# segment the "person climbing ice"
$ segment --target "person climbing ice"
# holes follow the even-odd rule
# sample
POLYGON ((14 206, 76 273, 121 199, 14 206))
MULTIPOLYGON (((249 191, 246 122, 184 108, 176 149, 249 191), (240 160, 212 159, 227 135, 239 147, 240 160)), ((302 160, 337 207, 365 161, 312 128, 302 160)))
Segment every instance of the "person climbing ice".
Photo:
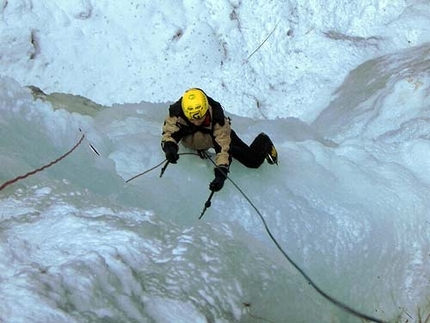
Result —
POLYGON ((209 185, 210 191, 219 191, 223 186, 233 158, 250 168, 258 168, 265 160, 272 165, 278 163, 278 156, 276 148, 267 134, 261 132, 248 147, 231 128, 230 120, 224 114, 222 105, 210 97, 200 88, 191 88, 186 91, 181 98, 169 107, 169 113, 164 122, 162 129, 161 147, 165 154, 167 161, 173 164, 177 163, 179 156, 178 152, 179 148, 178 144, 182 143, 185 147, 197 150, 201 157, 205 156, 205 150, 212 148, 216 151, 215 162, 216 166, 214 170, 215 178, 209 185))

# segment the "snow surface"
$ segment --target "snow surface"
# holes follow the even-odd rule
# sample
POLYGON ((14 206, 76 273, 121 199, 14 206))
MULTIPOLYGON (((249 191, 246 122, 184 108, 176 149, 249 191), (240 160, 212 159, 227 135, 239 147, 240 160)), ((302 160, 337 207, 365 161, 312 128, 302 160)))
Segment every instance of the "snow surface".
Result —
POLYGON ((274 236, 287 252, 324 291, 361 312, 389 322, 420 322, 429 315, 430 241, 430 140, 430 1, 317 1, 253 1, 217 0, 151 1, 0 0, 0 184, 43 166, 70 150, 84 134, 84 142, 63 160, 41 172, 6 187, 0 194, 0 322, 308 322, 363 322, 323 299, 275 248, 253 208, 230 182, 215 196, 202 221, 197 219, 209 194, 207 186, 213 176, 211 162, 185 154, 159 178, 160 167, 126 184, 127 179, 160 163, 165 158, 160 148, 161 127, 169 103, 178 99, 186 88, 197 85, 223 104, 238 134, 249 143, 261 130, 270 134, 280 153, 280 166, 263 165, 259 170, 247 169, 237 162, 232 165, 230 175, 263 214, 274 236), (28 85, 39 87, 45 94, 29 90, 28 85))

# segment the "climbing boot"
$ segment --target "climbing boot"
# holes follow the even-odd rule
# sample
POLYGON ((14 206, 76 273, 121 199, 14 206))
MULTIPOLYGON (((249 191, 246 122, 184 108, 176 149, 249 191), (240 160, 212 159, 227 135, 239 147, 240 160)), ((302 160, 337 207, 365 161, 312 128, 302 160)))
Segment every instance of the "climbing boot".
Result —
POLYGON ((266 159, 268 163, 273 165, 274 164, 278 165, 278 155, 277 151, 275 147, 272 142, 270 150, 266 157, 266 159))

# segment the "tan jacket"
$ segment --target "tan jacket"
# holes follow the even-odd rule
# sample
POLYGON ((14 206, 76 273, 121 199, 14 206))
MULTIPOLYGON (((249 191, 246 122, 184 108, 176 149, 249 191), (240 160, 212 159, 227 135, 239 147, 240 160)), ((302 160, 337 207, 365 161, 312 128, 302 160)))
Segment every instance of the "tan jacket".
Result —
POLYGON ((209 103, 208 116, 201 125, 195 125, 188 121, 184 115, 181 108, 181 99, 169 107, 169 116, 165 119, 162 130, 162 147, 165 142, 171 141, 177 144, 181 142, 185 147, 198 150, 205 150, 210 148, 214 148, 216 152, 215 162, 217 166, 224 165, 230 165, 231 160, 230 149, 231 139, 230 135, 231 133, 230 122, 224 115, 222 107, 219 103, 208 97, 209 103))

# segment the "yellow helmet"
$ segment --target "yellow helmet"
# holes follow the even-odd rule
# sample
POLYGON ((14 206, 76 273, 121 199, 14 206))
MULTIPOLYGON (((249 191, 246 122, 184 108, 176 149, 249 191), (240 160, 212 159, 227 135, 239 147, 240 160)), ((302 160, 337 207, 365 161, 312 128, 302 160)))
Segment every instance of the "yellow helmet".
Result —
POLYGON ((200 119, 204 117, 208 110, 208 100, 205 94, 201 89, 193 88, 186 91, 183 96, 181 103, 182 109, 185 115, 189 120, 196 119, 200 119))

